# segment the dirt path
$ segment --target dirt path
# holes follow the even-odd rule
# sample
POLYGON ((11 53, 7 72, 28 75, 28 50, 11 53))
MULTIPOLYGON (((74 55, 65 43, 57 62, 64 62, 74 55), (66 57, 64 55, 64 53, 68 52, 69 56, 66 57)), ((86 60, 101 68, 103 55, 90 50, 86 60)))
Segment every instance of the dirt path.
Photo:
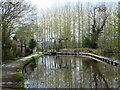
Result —
POLYGON ((7 64, 0 65, 1 68, 2 66, 2 75, 0 75, 1 79, 2 77, 2 83, 0 80, 0 86, 2 86, 2 90, 16 90, 15 86, 17 82, 17 81, 15 77, 16 69, 22 62, 31 57, 34 56, 39 55, 37 54, 34 55, 26 57, 23 58, 12 62, 7 64))

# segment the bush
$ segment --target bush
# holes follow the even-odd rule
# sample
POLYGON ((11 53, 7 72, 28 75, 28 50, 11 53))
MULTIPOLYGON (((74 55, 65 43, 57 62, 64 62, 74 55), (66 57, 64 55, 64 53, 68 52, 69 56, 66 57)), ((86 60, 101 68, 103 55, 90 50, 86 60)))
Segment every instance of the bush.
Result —
POLYGON ((13 57, 13 52, 11 48, 10 50, 8 49, 6 51, 5 49, 5 54, 4 58, 3 56, 4 60, 8 60, 13 58, 14 56, 13 57))
POLYGON ((21 90, 25 90, 24 87, 24 82, 22 72, 16 72, 16 77, 18 82, 16 87, 19 88, 23 89, 21 90))
POLYGON ((31 52, 31 51, 29 47, 27 47, 26 50, 26 56, 32 53, 31 52))

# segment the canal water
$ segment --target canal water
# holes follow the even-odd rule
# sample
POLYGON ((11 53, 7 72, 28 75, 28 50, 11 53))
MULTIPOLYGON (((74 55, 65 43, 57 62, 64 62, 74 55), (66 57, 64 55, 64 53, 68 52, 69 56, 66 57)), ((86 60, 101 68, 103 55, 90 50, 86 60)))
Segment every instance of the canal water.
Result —
POLYGON ((40 57, 37 61, 36 59, 36 67, 33 69, 26 68, 28 69, 26 73, 24 73, 25 77, 25 84, 24 82, 25 88, 119 88, 120 86, 120 75, 119 68, 111 65, 98 62, 89 58, 82 57, 78 56, 42 56, 44 57, 40 57))

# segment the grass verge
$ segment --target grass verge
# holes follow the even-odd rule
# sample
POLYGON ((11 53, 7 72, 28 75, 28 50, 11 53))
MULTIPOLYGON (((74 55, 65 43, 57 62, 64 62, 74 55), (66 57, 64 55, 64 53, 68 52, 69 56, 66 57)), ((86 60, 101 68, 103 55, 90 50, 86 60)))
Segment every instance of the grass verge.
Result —
POLYGON ((100 49, 96 49, 84 48, 77 48, 75 49, 63 49, 59 51, 64 52, 78 52, 91 53, 101 55, 101 50, 100 49))
POLYGON ((33 59, 37 60, 39 57, 44 55, 45 54, 40 54, 36 56, 34 56, 32 57, 27 59, 27 60, 23 62, 17 67, 16 76, 18 82, 16 86, 16 87, 21 89, 24 90, 25 90, 24 86, 24 82, 23 75, 22 71, 24 64, 33 59))

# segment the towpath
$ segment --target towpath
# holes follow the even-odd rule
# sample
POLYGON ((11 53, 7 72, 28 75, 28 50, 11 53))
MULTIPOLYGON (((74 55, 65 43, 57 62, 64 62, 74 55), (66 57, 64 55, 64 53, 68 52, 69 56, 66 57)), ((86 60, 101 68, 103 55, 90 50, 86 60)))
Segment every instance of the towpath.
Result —
POLYGON ((22 62, 31 57, 34 56, 39 55, 37 54, 33 54, 35 55, 28 56, 18 60, 14 61, 10 63, 0 65, 0 67, 2 74, 0 74, 0 78, 2 78, 0 80, 3 80, 1 81, 0 82, 0 90, 16 90, 15 85, 16 87, 17 79, 15 78, 16 70, 16 69, 22 62))

